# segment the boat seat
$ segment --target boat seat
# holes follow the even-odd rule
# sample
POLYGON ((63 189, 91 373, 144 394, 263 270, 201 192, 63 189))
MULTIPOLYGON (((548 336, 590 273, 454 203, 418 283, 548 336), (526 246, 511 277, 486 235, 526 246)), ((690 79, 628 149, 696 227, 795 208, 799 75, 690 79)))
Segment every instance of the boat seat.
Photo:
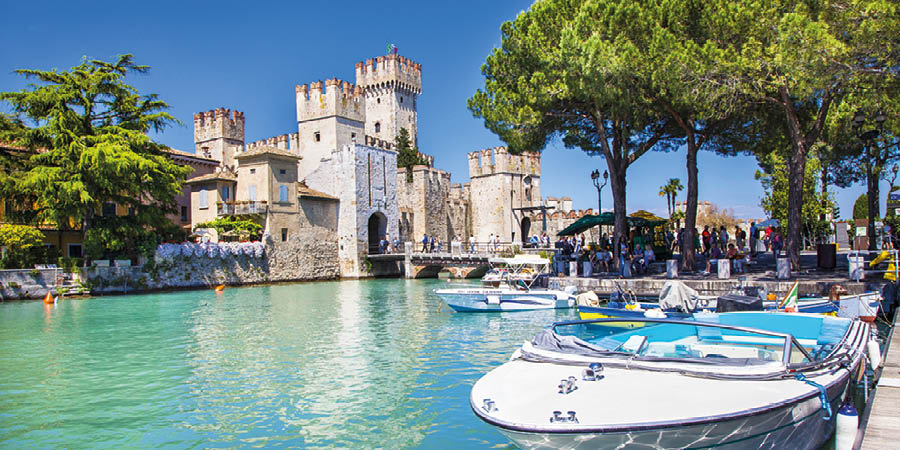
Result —
POLYGON ((647 341, 647 337, 640 335, 632 335, 622 344, 620 350, 637 354, 643 348, 647 341))

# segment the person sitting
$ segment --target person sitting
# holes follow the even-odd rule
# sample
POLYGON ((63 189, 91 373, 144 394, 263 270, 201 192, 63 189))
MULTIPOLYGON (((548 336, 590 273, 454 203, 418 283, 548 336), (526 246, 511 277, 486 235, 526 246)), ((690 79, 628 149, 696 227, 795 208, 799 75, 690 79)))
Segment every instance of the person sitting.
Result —
POLYGON ((633 253, 631 258, 632 266, 632 271, 636 273, 644 273, 644 254, 643 249, 641 245, 636 245, 633 253))
POLYGON ((743 273, 743 255, 739 251, 735 244, 729 244, 728 249, 726 256, 732 263, 732 265, 736 273, 743 273))
POLYGON ((710 248, 705 270, 702 275, 708 275, 711 273, 711 269, 713 264, 717 264, 717 261, 723 257, 722 253, 718 246, 711 246, 710 248))
POLYGON ((643 255, 644 255, 643 262, 643 266, 644 272, 649 272, 649 265, 656 260, 654 251, 653 250, 651 244, 647 243, 649 244, 645 244, 645 249, 643 255))

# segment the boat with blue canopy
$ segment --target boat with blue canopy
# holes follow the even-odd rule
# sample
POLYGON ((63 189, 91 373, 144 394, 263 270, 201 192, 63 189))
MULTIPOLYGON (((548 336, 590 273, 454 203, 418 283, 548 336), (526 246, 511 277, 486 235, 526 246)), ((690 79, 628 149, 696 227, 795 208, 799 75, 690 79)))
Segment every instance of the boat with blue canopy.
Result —
POLYGON ((661 318, 617 319, 562 322, 542 332, 516 350, 508 362, 488 372, 472 386, 470 406, 478 417, 496 428, 524 449, 563 448, 719 448, 818 449, 834 430, 837 409, 845 399, 848 387, 863 363, 868 342, 874 338, 870 323, 845 318, 799 313, 735 312, 719 314, 695 314, 692 320, 661 318), (623 327, 626 322, 639 326, 623 327))

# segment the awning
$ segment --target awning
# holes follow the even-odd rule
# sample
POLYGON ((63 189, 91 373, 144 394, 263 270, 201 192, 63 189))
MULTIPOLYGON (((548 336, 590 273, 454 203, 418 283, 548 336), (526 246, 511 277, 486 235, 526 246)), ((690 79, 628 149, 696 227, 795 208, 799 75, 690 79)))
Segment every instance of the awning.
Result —
MULTIPOLYGON (((558 233, 557 236, 575 235, 598 225, 615 225, 615 215, 611 212, 605 212, 599 215, 586 215, 576 221, 558 233)), ((664 224, 668 221, 660 218, 644 211, 639 211, 626 218, 628 226, 642 228, 659 226, 664 224)))

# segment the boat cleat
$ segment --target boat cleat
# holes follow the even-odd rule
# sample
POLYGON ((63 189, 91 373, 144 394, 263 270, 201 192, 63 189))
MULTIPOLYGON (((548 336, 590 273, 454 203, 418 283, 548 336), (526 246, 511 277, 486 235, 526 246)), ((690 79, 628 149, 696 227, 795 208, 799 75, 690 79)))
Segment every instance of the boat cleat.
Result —
POLYGON ((567 415, 563 416, 561 411, 553 411, 552 415, 550 419, 550 423, 579 423, 575 411, 567 411, 567 415))
POLYGON ((483 409, 488 413, 490 413, 498 410, 494 401, 488 398, 484 398, 486 399, 483 399, 483 404, 482 409, 483 409))
POLYGON ((568 394, 572 392, 578 388, 575 384, 577 380, 574 376, 570 376, 566 379, 562 379, 558 387, 560 394, 568 394))

